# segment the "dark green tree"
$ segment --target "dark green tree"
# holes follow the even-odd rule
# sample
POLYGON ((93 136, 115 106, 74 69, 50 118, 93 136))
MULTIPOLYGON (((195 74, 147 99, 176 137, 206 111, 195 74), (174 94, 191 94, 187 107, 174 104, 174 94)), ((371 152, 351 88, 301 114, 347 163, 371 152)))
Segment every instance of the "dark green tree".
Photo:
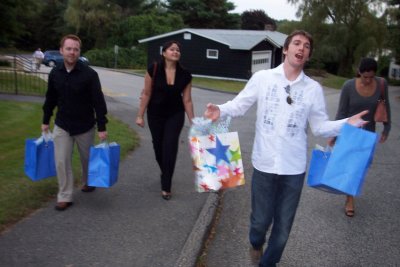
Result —
POLYGON ((64 15, 64 18, 68 26, 73 27, 74 33, 80 36, 88 48, 93 47, 101 48, 105 47, 108 35, 114 27, 116 23, 121 16, 121 7, 110 1, 106 0, 69 0, 67 8, 64 15))
POLYGON ((184 22, 188 27, 197 28, 204 28, 237 29, 240 27, 240 15, 229 13, 231 11, 235 8, 234 4, 225 0, 168 0, 166 6, 169 11, 174 14, 178 14, 182 17, 184 22))
POLYGON ((0 46, 3 47, 14 47, 12 46, 22 47, 27 44, 29 44, 32 38, 32 32, 28 30, 27 26, 31 24, 36 15, 41 8, 42 4, 41 1, 29 0, 2 0, 0 3, 0 46))
POLYGON ((122 14, 122 19, 133 15, 140 15, 144 8, 149 7, 150 7, 154 8, 160 4, 160 1, 156 0, 152 0, 148 1, 144 0, 110 0, 110 2, 114 4, 119 6, 121 9, 122 14))
POLYGON ((289 34, 295 30, 297 29, 301 29, 302 28, 301 24, 302 25, 300 21, 290 20, 280 20, 276 22, 277 24, 277 31, 278 31, 282 33, 289 34))
POLYGON ((400 0, 388 0, 387 2, 388 8, 385 14, 387 19, 388 31, 388 46, 392 52, 394 57, 397 64, 400 64, 400 0))
POLYGON ((20 30, 20 25, 17 24, 16 17, 16 5, 15 1, 11 0, 3 0, 5 1, 0 1, 0 22, 2 26, 0 28, 0 47, 4 47, 13 46, 14 44, 13 39, 13 35, 18 34, 20 30))
POLYGON ((277 27, 275 20, 271 18, 262 10, 250 10, 242 13, 241 18, 241 29, 250 30, 266 30, 266 29, 270 30, 275 31, 277 27))
POLYGON ((344 76, 351 76, 354 74, 353 65, 358 62, 360 57, 370 54, 375 54, 382 49, 386 33, 386 26, 383 19, 377 17, 377 10, 382 6, 380 0, 327 0, 323 1, 317 0, 288 0, 289 3, 298 4, 299 8, 298 12, 302 18, 302 26, 313 34, 316 40, 316 49, 322 48, 325 52, 329 50, 329 55, 325 55, 316 52, 315 57, 320 56, 322 61, 324 57, 326 58, 333 58, 333 61, 338 62, 338 67, 337 74, 344 76))
POLYGON ((67 4, 68 0, 47 0, 42 2, 44 5, 40 12, 38 12, 37 16, 32 24, 28 26, 33 34, 33 42, 34 47, 40 47, 44 50, 53 49, 58 49, 59 45, 59 41, 64 34, 68 33, 63 17, 67 4))
POLYGON ((109 46, 118 45, 124 47, 130 47, 138 45, 138 40, 149 37, 155 35, 164 33, 180 29, 184 27, 184 24, 182 19, 179 15, 175 14, 165 14, 159 13, 154 11, 150 13, 141 15, 133 16, 124 19, 118 23, 112 32, 112 36, 109 40, 109 46))

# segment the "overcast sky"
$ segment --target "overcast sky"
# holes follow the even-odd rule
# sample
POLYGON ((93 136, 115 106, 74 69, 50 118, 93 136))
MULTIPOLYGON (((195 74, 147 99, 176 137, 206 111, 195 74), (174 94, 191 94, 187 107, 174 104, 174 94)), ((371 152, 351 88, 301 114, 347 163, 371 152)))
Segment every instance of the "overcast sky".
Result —
POLYGON ((288 19, 289 20, 299 20, 294 16, 297 10, 297 6, 292 5, 287 3, 287 0, 228 0, 236 5, 236 9, 233 11, 236 13, 241 13, 244 11, 252 9, 259 9, 264 10, 267 15, 272 18, 276 20, 288 19))

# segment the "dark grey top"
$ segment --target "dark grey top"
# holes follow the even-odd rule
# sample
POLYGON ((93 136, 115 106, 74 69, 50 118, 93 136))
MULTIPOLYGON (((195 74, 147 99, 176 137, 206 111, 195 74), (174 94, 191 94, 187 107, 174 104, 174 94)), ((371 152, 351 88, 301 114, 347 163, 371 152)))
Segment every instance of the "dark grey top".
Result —
POLYGON ((368 97, 362 96, 357 92, 355 84, 356 84, 356 79, 351 79, 345 82, 342 88, 340 99, 339 106, 336 117, 336 119, 341 119, 349 117, 354 115, 360 112, 365 110, 369 110, 369 113, 362 118, 365 120, 370 122, 363 127, 363 128, 369 131, 375 132, 375 128, 374 115, 377 105, 379 99, 381 94, 381 81, 383 81, 388 117, 388 122, 384 124, 384 129, 383 133, 388 135, 391 127, 390 114, 390 106, 388 96, 388 88, 386 80, 382 78, 375 77, 376 82, 377 86, 375 93, 371 96, 368 97))

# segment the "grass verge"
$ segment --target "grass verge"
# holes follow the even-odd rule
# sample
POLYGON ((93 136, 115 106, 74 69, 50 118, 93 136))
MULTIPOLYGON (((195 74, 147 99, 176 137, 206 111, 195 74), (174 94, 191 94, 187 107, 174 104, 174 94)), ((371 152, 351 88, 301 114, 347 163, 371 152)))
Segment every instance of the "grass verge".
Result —
MULTIPOLYGON (((245 86, 247 82, 228 80, 224 80, 207 78, 197 77, 193 77, 192 83, 194 87, 206 88, 208 89, 221 91, 233 93, 239 93, 245 86)), ((307 75, 311 76, 320 82, 322 86, 324 86, 335 89, 340 89, 344 83, 348 78, 333 75, 323 71, 307 70, 307 75)), ((123 71, 143 76, 146 72, 143 70, 123 70, 123 71)))
POLYGON ((18 94, 39 95, 44 95, 47 89, 47 82, 44 80, 47 79, 47 73, 26 73, 21 71, 5 70, 4 69, 0 71, 0 91, 8 93, 16 93, 16 88, 18 88, 18 94))
POLYGON ((323 86, 335 89, 341 89, 345 81, 349 79, 348 78, 337 76, 330 74, 327 73, 322 79, 321 82, 322 86, 323 86))
MULTIPOLYGON (((0 137, 0 179, 0 232, 6 229, 6 227, 16 222, 35 210, 39 208, 56 195, 57 191, 57 181, 55 177, 33 182, 24 174, 24 162, 25 140, 28 138, 33 138, 40 137, 40 126, 42 115, 41 104, 7 101, 0 101, 0 126, 2 130, 0 137)), ((121 145, 121 159, 123 159, 129 151, 133 150, 139 143, 138 137, 134 131, 129 126, 109 115, 108 131, 109 141, 116 142, 121 145)), ((76 184, 80 184, 80 171, 79 155, 76 148, 72 159, 76 184)))
POLYGON ((207 78, 193 77, 193 81, 192 82, 194 87, 206 88, 220 91, 237 93, 241 91, 245 86, 246 82, 227 80, 223 80, 211 79, 207 78))

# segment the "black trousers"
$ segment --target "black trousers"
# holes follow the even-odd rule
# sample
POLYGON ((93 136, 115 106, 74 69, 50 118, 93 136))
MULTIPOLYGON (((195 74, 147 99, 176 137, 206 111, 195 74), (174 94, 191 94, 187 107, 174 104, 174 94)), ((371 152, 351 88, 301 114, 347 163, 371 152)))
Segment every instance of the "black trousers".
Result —
POLYGON ((168 117, 162 117, 147 115, 149 128, 152 136, 152 141, 156 159, 161 171, 161 187, 162 191, 171 192, 172 177, 174 172, 177 155, 178 151, 179 139, 184 123, 184 111, 176 113, 168 117))

